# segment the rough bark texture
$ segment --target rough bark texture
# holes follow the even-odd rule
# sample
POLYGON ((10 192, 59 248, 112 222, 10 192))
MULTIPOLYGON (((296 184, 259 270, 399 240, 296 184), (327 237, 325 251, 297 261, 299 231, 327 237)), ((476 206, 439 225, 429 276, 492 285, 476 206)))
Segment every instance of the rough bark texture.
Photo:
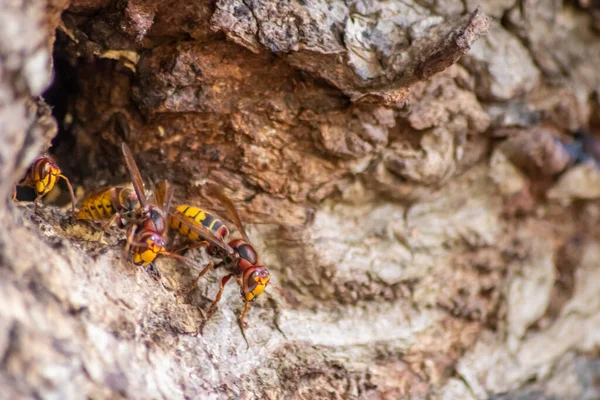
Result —
MULTIPOLYGON (((33 2, 3 0, 0 5, 0 199, 0 299, 0 398, 163 398, 556 399, 600 399, 598 348, 600 341, 600 230, 600 114, 600 44, 597 2, 431 1, 335 1, 219 0, 214 2, 85 0, 33 2), (80 193, 127 180, 118 145, 124 140, 132 147, 148 182, 166 178, 176 186, 178 201, 223 211, 202 189, 206 181, 224 186, 238 206, 262 260, 287 296, 269 290, 249 310, 246 345, 236 321, 242 305, 237 287, 228 287, 216 314, 199 336, 195 334, 216 291, 222 271, 211 272, 194 293, 178 294, 198 272, 163 257, 145 272, 122 260, 123 233, 115 230, 101 239, 98 231, 50 203, 36 212, 30 204, 9 201, 12 186, 60 129, 51 151, 80 193), (41 98, 52 77, 52 52, 56 71, 53 88, 41 98)), ((202 266, 208 256, 196 250, 186 255, 202 266)))

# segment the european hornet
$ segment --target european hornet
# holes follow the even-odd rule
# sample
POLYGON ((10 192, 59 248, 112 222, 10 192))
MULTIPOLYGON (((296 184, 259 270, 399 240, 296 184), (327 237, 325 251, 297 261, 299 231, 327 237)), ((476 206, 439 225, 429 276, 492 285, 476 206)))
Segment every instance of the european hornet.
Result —
POLYGON ((106 221, 102 229, 107 230, 115 221, 119 228, 124 228, 136 217, 136 213, 140 207, 140 203, 135 190, 129 187, 123 187, 117 186, 99 190, 88 195, 83 201, 77 216, 77 220, 90 220, 94 222, 106 221))
MULTIPOLYGON (((72 187, 68 178, 62 174, 61 170, 55 160, 47 153, 43 153, 36 158, 27 171, 23 179, 16 185, 24 187, 32 187, 35 191, 37 195, 35 202, 36 208, 43 197, 53 189, 58 179, 60 178, 64 179, 69 189, 72 205, 72 210, 75 214, 75 197, 72 187)), ((16 199, 16 188, 13 192, 13 200, 16 199)))
POLYGON ((282 290, 270 282, 270 274, 267 268, 259 263, 259 257, 249 239, 239 216, 231 200, 218 186, 209 185, 207 194, 216 198, 226 207, 229 217, 234 223, 242 237, 241 239, 234 239, 226 243, 226 239, 229 234, 228 228, 213 215, 199 208, 182 204, 170 213, 170 227, 189 239, 193 243, 185 248, 191 248, 206 247, 209 255, 218 257, 222 260, 215 265, 212 261, 203 268, 188 291, 194 289, 202 276, 206 274, 211 267, 224 267, 229 273, 221 279, 219 291, 209 309, 205 323, 213 314, 224 290, 225 286, 234 276, 240 288, 242 297, 245 303, 244 308, 239 318, 243 334, 244 318, 252 302, 270 285, 280 291, 282 290))
POLYGON ((126 252, 131 251, 133 262, 136 266, 145 266, 154 261, 157 256, 161 254, 175 258, 189 265, 189 261, 180 255, 166 251, 166 236, 168 229, 168 223, 167 219, 173 194, 172 187, 168 187, 163 190, 155 190, 149 202, 144 191, 143 180, 130 150, 126 143, 122 143, 122 148, 127 168, 140 206, 134 218, 128 223, 126 252))

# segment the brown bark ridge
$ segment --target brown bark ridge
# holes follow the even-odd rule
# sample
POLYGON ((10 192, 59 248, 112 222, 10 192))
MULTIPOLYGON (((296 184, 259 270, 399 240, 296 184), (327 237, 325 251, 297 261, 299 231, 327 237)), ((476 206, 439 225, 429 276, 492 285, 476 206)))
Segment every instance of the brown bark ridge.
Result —
MULTIPOLYGON (((433 1, 227 0, 189 2, 153 0, 86 0, 31 2, 5 0, 0 7, 0 197, 0 352, 0 398, 131 399, 547 399, 600 398, 598 349, 600 318, 599 287, 600 151, 600 49, 596 2, 433 1), (104 235, 51 203, 62 203, 58 188, 38 211, 29 203, 9 201, 11 190, 35 156, 49 147, 79 193, 128 180, 118 146, 124 141, 131 146, 147 183, 168 179, 176 188, 176 200, 224 213, 222 207, 202 189, 207 182, 222 186, 237 205, 260 256, 285 295, 269 289, 253 305, 247 318, 246 344, 236 321, 243 304, 234 283, 226 289, 215 316, 197 333, 223 272, 211 271, 194 292, 181 295, 198 271, 162 256, 147 270, 138 270, 123 258, 124 234, 116 229, 104 235)), ((200 268, 209 256, 197 250, 185 254, 200 268)))

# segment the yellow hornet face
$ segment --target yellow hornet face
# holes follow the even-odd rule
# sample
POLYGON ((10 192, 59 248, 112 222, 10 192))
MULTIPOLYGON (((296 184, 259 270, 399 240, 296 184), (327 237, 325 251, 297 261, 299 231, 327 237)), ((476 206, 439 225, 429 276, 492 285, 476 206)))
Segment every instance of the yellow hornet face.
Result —
POLYGON ((54 186, 61 171, 58 169, 47 165, 41 175, 36 177, 35 186, 36 191, 38 195, 43 195, 49 192, 54 186))
POLYGON ((268 283, 270 279, 270 275, 267 269, 263 267, 259 267, 252 271, 249 275, 245 280, 244 284, 244 288, 242 294, 246 302, 249 302, 255 300, 257 296, 261 294, 264 290, 268 283))
POLYGON ((133 248, 133 261, 135 265, 140 266, 145 266, 149 264, 155 260, 158 255, 166 251, 164 240, 156 238, 150 237, 147 241, 147 247, 137 247, 133 248))

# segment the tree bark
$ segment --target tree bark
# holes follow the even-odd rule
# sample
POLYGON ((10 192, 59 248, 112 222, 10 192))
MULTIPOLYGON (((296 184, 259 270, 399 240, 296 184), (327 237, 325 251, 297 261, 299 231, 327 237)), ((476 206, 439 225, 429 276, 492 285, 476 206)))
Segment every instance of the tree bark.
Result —
POLYGON ((600 175, 600 49, 597 2, 431 1, 348 2, 336 1, 217 0, 212 2, 73 0, 52 0, 45 4, 4 0, 0 8, 0 197, 7 200, 0 205, 0 398, 155 398, 326 399, 546 399, 600 398, 597 348, 600 343, 599 263, 600 175), (162 256, 144 271, 123 258, 124 234, 115 228, 105 235, 91 225, 72 219, 58 191, 37 212, 30 203, 9 201, 12 188, 38 153, 51 146, 51 151, 81 197, 91 190, 128 181, 119 143, 130 144, 147 184, 166 179, 176 187, 176 204, 196 204, 226 217, 223 207, 203 189, 208 182, 223 187, 236 204, 261 259, 284 294, 269 289, 250 307, 245 341, 236 319, 244 306, 235 283, 227 287, 214 317, 198 332, 225 272, 211 271, 190 294, 181 294, 209 258, 203 250, 185 253, 198 270, 162 256))

